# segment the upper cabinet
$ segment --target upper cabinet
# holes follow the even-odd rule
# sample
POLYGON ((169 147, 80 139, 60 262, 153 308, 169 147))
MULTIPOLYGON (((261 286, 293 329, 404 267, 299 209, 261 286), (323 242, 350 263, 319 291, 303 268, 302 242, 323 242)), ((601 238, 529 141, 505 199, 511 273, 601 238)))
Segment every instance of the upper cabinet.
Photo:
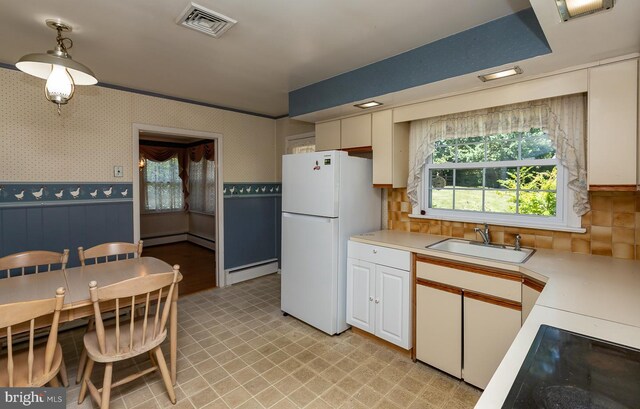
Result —
POLYGON ((372 113, 372 138, 373 160, 373 182, 374 186, 387 188, 407 187, 408 169, 409 139, 409 122, 397 123, 393 124, 393 114, 392 110, 386 110, 372 113))
POLYGON ((638 60, 636 59, 589 68, 588 105, 588 180, 590 190, 636 190, 638 182, 638 60))
POLYGON ((336 150, 341 148, 341 125, 340 120, 333 121, 315 124, 315 135, 316 149, 317 151, 336 150))
POLYGON ((316 151, 341 149, 359 152, 373 151, 373 183, 375 187, 390 188, 406 187, 408 174, 409 130, 409 122, 393 123, 393 111, 389 109, 372 113, 331 121, 316 124, 316 151))
POLYGON ((372 122, 371 124, 372 115, 369 114, 362 115, 348 118, 341 120, 341 149, 347 149, 369 147, 372 145, 372 122))

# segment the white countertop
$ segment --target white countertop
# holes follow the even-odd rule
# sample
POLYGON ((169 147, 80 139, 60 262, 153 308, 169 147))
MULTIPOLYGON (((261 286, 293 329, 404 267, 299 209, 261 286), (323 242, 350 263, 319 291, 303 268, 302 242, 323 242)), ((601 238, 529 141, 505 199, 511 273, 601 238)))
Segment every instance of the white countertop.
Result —
POLYGON ((384 230, 351 237, 353 241, 385 246, 422 254, 447 258, 516 271, 547 283, 536 304, 481 397, 475 408, 497 408, 502 405, 541 324, 545 324, 640 349, 640 261, 615 259, 610 257, 587 255, 547 250, 539 250, 523 264, 504 263, 428 249, 425 247, 449 237, 415 233, 384 230))

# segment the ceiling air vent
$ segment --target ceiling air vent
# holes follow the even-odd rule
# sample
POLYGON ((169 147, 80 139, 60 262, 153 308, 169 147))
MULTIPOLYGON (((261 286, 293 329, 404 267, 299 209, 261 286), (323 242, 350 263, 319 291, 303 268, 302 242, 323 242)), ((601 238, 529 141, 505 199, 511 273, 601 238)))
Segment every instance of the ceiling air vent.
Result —
POLYGON ((193 29, 214 37, 218 38, 230 28, 237 23, 237 21, 219 13, 207 9, 195 3, 190 3, 189 5, 177 20, 177 23, 189 28, 193 29))

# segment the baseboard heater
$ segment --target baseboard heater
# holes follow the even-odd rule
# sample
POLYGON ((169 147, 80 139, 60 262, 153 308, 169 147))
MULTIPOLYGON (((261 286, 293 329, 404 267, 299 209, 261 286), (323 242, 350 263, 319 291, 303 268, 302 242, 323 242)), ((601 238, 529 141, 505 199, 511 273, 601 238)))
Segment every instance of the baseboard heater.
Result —
POLYGON ((230 285, 259 277, 277 272, 278 272, 278 259, 275 258, 232 268, 225 270, 226 276, 226 284, 230 285))

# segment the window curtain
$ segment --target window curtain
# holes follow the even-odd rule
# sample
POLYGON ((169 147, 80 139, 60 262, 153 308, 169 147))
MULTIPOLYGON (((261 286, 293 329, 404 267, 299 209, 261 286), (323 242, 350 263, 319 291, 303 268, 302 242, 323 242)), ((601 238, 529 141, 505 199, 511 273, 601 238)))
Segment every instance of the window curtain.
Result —
POLYGON ((286 145, 286 154, 295 154, 304 153, 315 152, 315 137, 310 137, 297 139, 287 140, 286 145))
POLYGON ((189 189, 187 163, 187 156, 184 149, 175 147, 160 146, 144 145, 142 142, 139 146, 139 153, 147 160, 152 160, 158 162, 163 162, 175 157, 177 158, 178 168, 178 175, 181 181, 184 207, 185 211, 188 207, 187 199, 189 195, 189 189))
POLYGON ((215 162, 202 157, 200 161, 190 161, 189 174, 190 192, 189 207, 191 210, 209 213, 214 213, 215 209, 215 162))
POLYGON ((187 155, 189 159, 189 184, 190 194, 188 207, 192 210, 209 213, 214 213, 215 209, 215 182, 214 142, 208 142, 187 148, 187 155))
MULTIPOLYGON (((204 157, 206 161, 213 161, 215 156, 214 143, 210 142, 200 143, 196 145, 185 147, 146 145, 141 141, 139 148, 139 152, 145 159, 160 162, 164 162, 176 156, 178 163, 178 174, 182 183, 183 205, 185 210, 188 210, 190 205, 190 190, 189 171, 191 162, 200 162, 204 157)), ((215 169, 212 164, 211 169, 215 169)), ((215 192, 215 186, 212 191, 215 192)))
POLYGON ((157 161, 149 159, 147 165, 143 170, 143 181, 144 185, 142 191, 145 210, 150 211, 175 210, 184 208, 184 204, 183 193, 181 187, 182 182, 179 176, 179 167, 176 154, 164 161, 157 161))
POLYGON ((569 171, 568 186, 574 193, 573 209, 579 217, 590 210, 588 195, 586 164, 586 140, 585 136, 586 120, 586 94, 576 94, 561 97, 538 100, 492 108, 448 115, 410 122, 410 147, 409 170, 407 193, 414 208, 418 208, 418 199, 425 164, 434 151, 436 141, 442 140, 516 132, 525 132, 538 127, 547 133, 556 150, 556 154, 560 161, 569 171))

